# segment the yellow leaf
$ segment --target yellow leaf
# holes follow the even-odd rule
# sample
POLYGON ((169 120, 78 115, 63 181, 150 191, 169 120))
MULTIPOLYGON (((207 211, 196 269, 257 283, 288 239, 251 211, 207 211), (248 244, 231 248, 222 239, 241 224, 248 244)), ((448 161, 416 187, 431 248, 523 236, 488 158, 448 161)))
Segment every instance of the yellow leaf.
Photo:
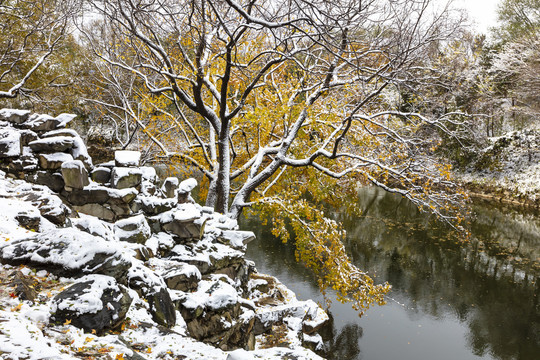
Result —
POLYGON ((71 324, 71 319, 66 319, 66 320, 63 325, 67 325, 71 324))

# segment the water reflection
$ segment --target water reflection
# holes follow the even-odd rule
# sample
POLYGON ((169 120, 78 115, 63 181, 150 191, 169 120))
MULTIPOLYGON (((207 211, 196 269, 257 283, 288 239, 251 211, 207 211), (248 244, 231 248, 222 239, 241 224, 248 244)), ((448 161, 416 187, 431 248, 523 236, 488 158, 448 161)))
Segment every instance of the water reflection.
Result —
MULTIPOLYGON (((335 216, 344 223, 347 233, 346 245, 352 259, 360 268, 368 270, 379 282, 388 281, 394 286, 387 306, 369 309, 364 317, 358 318, 348 306, 334 303, 331 309, 334 321, 324 335, 328 348, 328 359, 537 359, 540 353, 540 307, 537 300, 540 294, 538 259, 540 255, 540 220, 537 214, 529 214, 506 208, 496 208, 493 204, 475 203, 473 208, 476 215, 472 225, 473 240, 467 245, 459 243, 448 230, 436 222, 431 216, 420 213, 407 201, 374 188, 365 188, 359 192, 359 202, 364 210, 362 218, 352 218, 336 210, 335 216)), ((311 273, 295 262, 293 246, 272 238, 268 230, 260 228, 257 241, 248 250, 248 256, 254 259, 260 271, 275 275, 296 292, 299 297, 322 301, 311 273)), ((244 226, 254 228, 255 222, 244 226)))

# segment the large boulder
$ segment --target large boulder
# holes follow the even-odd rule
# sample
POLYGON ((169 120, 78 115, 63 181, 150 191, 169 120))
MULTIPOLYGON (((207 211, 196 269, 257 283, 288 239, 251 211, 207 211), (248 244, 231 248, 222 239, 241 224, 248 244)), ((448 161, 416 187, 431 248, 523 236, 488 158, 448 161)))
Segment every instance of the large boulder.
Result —
POLYGON ((31 111, 27 110, 11 109, 5 108, 0 110, 0 121, 5 121, 10 122, 16 124, 21 124, 26 121, 27 121, 31 113, 31 111))
POLYGON ((195 339, 209 343, 224 350, 246 347, 251 335, 254 322, 254 313, 244 314, 239 301, 240 297, 234 287, 222 278, 213 275, 209 280, 200 281, 197 292, 180 294, 176 302, 179 309, 186 323, 189 334, 195 339))
POLYGON ((27 189, 21 192, 20 196, 26 201, 30 202, 35 206, 36 206, 42 216, 56 225, 65 226, 69 225, 69 221, 68 217, 71 213, 71 211, 62 201, 58 196, 50 194, 43 186, 38 185, 34 185, 31 189, 27 189))
POLYGON ((124 257, 120 248, 116 245, 103 239, 72 228, 52 229, 28 238, 14 241, 0 249, 0 260, 4 263, 15 265, 25 264, 40 269, 45 269, 59 276, 75 277, 95 273, 112 276, 120 282, 125 283, 128 270, 132 263, 124 257))
POLYGON ((26 174, 26 180, 33 183, 46 186, 55 192, 59 192, 63 189, 65 184, 61 173, 56 172, 52 173, 47 171, 38 171, 33 174, 26 174))
POLYGON ((89 180, 87 171, 83 163, 79 160, 72 160, 74 161, 69 161, 62 164, 61 169, 62 174, 65 184, 66 189, 82 189, 89 184, 89 180))
POLYGON ((93 169, 91 176, 92 180, 96 182, 101 184, 105 184, 109 182, 111 178, 111 169, 109 168, 100 166, 93 169))
POLYGON ((191 191, 197 186, 197 182, 195 178, 190 178, 183 181, 178 185, 178 189, 176 190, 178 202, 179 204, 186 203, 194 203, 194 201, 191 196, 191 191))
POLYGON ((181 240, 200 239, 202 235, 201 233, 202 223, 201 219, 202 215, 200 208, 194 204, 188 203, 178 205, 177 209, 172 210, 161 214, 160 221, 162 229, 174 235, 181 240))
POLYGON ((41 169, 52 170, 60 169, 64 162, 72 161, 73 157, 69 154, 65 153, 54 153, 50 154, 39 154, 39 162, 41 169))
POLYGON ((42 135, 44 139, 45 138, 56 137, 71 137, 73 140, 73 145, 70 149, 70 153, 74 159, 82 161, 89 170, 93 166, 91 157, 89 155, 86 146, 84 142, 77 132, 71 129, 61 129, 48 132, 42 135))
POLYGON ((85 277, 83 281, 78 282, 72 285, 55 296, 52 302, 50 319, 52 323, 63 324, 70 320, 70 324, 87 332, 95 332, 99 335, 105 331, 113 329, 119 326, 125 319, 126 314, 132 301, 125 287, 117 283, 115 279, 111 277, 102 275, 90 275, 85 277))
POLYGON ((173 301, 162 277, 161 277, 141 263, 136 261, 130 269, 128 273, 128 283, 130 288, 134 289, 148 302, 150 312, 154 321, 160 325, 167 327, 173 327, 176 323, 176 312, 175 305, 173 301))
POLYGON ((69 203, 73 205, 80 206, 91 203, 102 204, 106 203, 110 198, 108 188, 100 186, 86 186, 83 188, 74 188, 69 191, 65 191, 61 194, 66 198, 69 203))
POLYGON ((113 188, 120 189, 128 188, 132 187, 136 187, 140 185, 142 180, 142 171, 136 168, 118 167, 113 167, 111 174, 111 185, 113 188))
POLYGON ((118 150, 120 151, 115 151, 115 163, 116 167, 140 167, 140 161, 141 153, 138 151, 118 150))
POLYGON ((145 215, 137 215, 126 219, 120 220, 115 223, 114 230, 115 235, 119 241, 124 241, 135 243, 144 244, 151 235, 151 231, 149 226, 144 216, 145 215))
POLYGON ((32 151, 39 152, 49 153, 62 152, 66 151, 72 148, 74 144, 74 138, 67 136, 54 136, 52 137, 39 139, 32 141, 28 144, 32 151))
POLYGON ((117 217, 114 211, 108 207, 104 205, 95 203, 91 203, 78 206, 73 206, 73 209, 81 213, 89 215, 94 216, 102 220, 109 221, 114 221, 117 217))
POLYGON ((147 196, 141 195, 136 198, 132 207, 133 211, 137 211, 142 210, 146 214, 150 216, 160 214, 171 210, 177 205, 176 199, 164 199, 154 196, 147 196))
POLYGON ((176 197, 176 189, 177 191, 179 185, 179 181, 177 177, 169 177, 164 180, 164 181, 161 189, 166 198, 172 198, 176 197))
POLYGON ((43 114, 34 114, 23 124, 27 127, 34 131, 41 132, 49 131, 54 130, 59 128, 63 128, 76 117, 76 115, 70 114, 59 114, 56 118, 49 115, 43 114))
POLYGON ((226 230, 221 232, 217 238, 217 241, 230 246, 236 249, 245 249, 245 246, 256 238, 254 233, 250 231, 230 230, 226 230))
POLYGON ((21 141, 21 136, 19 132, 13 129, 8 128, 4 129, 0 129, 0 158, 17 157, 21 156, 23 149, 21 141))
POLYGON ((196 290, 199 282, 202 278, 200 271, 195 266, 183 263, 177 263, 169 266, 160 274, 164 279, 169 289, 178 290, 186 292, 190 292, 196 290))

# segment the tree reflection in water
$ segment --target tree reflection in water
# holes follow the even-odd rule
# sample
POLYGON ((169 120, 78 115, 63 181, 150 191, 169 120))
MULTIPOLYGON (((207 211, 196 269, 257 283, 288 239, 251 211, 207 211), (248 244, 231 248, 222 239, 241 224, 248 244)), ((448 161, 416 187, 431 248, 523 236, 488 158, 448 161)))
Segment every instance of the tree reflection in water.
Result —
MULTIPOLYGON (((364 210, 362 218, 352 218, 336 210, 335 217, 343 222, 347 232, 346 246, 355 264, 375 276, 377 281, 389 281, 393 287, 390 297, 403 306, 409 318, 428 317, 442 323, 454 319, 464 324, 466 343, 471 359, 475 356, 490 359, 536 359, 540 351, 540 307, 537 300, 540 295, 539 268, 540 248, 540 219, 537 214, 528 214, 512 209, 495 207, 491 204, 475 203, 473 209, 476 215, 471 224, 472 238, 470 243, 463 244, 447 229, 430 216, 419 212, 404 200, 376 189, 368 188, 360 191, 359 200, 364 210)), ((259 229, 257 248, 251 245, 248 254, 262 270, 278 277, 302 298, 314 297, 321 302, 313 277, 302 266, 295 263, 293 244, 283 244, 271 237, 268 229, 259 229)), ((362 319, 355 320, 353 311, 337 306, 330 311, 350 311, 350 322, 343 324, 333 324, 325 335, 329 359, 361 359, 361 349, 371 345, 359 338, 373 330, 363 325, 362 319)), ((254 222, 245 226, 251 228, 255 226, 254 222)))

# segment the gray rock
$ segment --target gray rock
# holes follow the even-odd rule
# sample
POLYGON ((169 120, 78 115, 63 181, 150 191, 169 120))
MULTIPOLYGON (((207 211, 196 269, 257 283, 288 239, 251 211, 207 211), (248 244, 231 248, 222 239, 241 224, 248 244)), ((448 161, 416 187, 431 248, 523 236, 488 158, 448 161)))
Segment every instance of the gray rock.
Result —
POLYGON ((120 203, 130 204, 128 203, 130 203, 137 197, 138 193, 137 189, 134 188, 116 189, 107 188, 108 193, 111 199, 115 200, 120 203))
POLYGON ((23 211, 18 213, 15 217, 20 226, 32 231, 38 231, 40 230, 41 218, 40 213, 36 211, 36 212, 27 211, 23 211))
POLYGON ((37 234, 31 237, 12 242, 0 249, 0 258, 2 262, 14 265, 26 264, 39 269, 45 269, 54 274, 60 276, 76 277, 94 273, 112 276, 120 282, 125 283, 128 270, 131 266, 131 262, 124 257, 119 249, 113 243, 86 233, 69 228, 70 229, 56 229, 37 234))
POLYGON ((176 309, 164 282, 162 278, 153 271, 139 263, 135 263, 128 272, 128 281, 129 287, 138 291, 139 295, 143 297, 150 304, 149 309, 153 319, 160 325, 167 327, 173 327, 176 323, 176 309))
POLYGON ((111 170, 110 168, 102 167, 97 167, 91 172, 91 176, 92 180, 96 182, 101 184, 105 184, 109 182, 111 178, 111 170))
POLYGON ((135 243, 144 244, 151 235, 151 231, 149 226, 144 216, 145 215, 138 215, 126 219, 120 220, 115 223, 114 230, 116 237, 121 241, 125 241, 135 243))
POLYGON ((26 121, 27 121, 31 113, 31 111, 30 110, 26 110, 12 109, 5 108, 0 110, 0 119, 1 121, 5 121, 16 124, 21 124, 26 121))
POLYGON ((21 156, 23 149, 20 133, 13 129, 7 128, 5 129, 0 129, 0 158, 4 158, 17 157, 21 156))
POLYGON ((176 199, 165 199, 159 198, 155 196, 139 196, 134 200, 137 204, 137 209, 142 211, 146 214, 150 216, 156 215, 162 213, 172 210, 176 204, 176 199))
POLYGON ((116 219, 116 215, 114 211, 107 207, 103 205, 95 203, 89 203, 91 204, 86 204, 79 206, 73 206, 74 210, 89 215, 94 216, 102 220, 109 221, 113 221, 116 219))
POLYGON ((20 130, 19 132, 21 136, 21 142, 23 147, 26 146, 31 142, 38 139, 39 138, 37 134, 34 132, 30 130, 24 129, 25 130, 20 130))
POLYGON ((38 152, 50 153, 63 152, 69 150, 73 147, 74 143, 74 139, 72 137, 64 136, 55 136, 31 141, 28 145, 33 151, 38 152))
POLYGON ((128 188, 132 187, 136 187, 140 185, 142 180, 142 170, 134 168, 118 167, 113 167, 111 174, 111 185, 113 188, 120 189, 128 188))
POLYGON ((51 308, 52 315, 50 316, 51 323, 62 324, 69 320, 71 325, 82 329, 86 332, 95 332, 99 335, 103 334, 105 330, 112 330, 119 326, 125 319, 126 314, 132 301, 126 288, 116 282, 114 278, 101 275, 93 275, 86 278, 89 279, 72 285, 54 297, 51 308))
POLYGON ((225 350, 229 350, 240 347, 245 348, 251 335, 255 317, 251 316, 241 317, 242 311, 239 301, 239 297, 234 287, 214 275, 210 280, 202 280, 196 293, 181 294, 177 301, 178 308, 186 322, 188 331, 191 337, 211 344, 225 350))
POLYGON ((62 174, 65 184, 66 188, 77 189, 81 189, 85 186, 89 185, 89 180, 87 171, 83 163, 79 160, 75 160, 71 161, 62 163, 61 170, 62 174))
POLYGON ((177 177, 169 177, 164 180, 161 190, 167 198, 172 198, 176 197, 176 189, 177 191, 179 185, 179 181, 177 177))
POLYGON ((41 114, 34 114, 23 124, 28 128, 34 131, 39 132, 51 131, 56 129, 65 127, 75 116, 67 114, 62 114, 55 118, 49 115, 41 114))
POLYGON ((62 201, 58 196, 54 196, 40 189, 33 189, 20 195, 25 200, 31 202, 40 212, 43 217, 57 225, 64 226, 69 225, 68 217, 71 213, 70 209, 62 203, 62 201))
POLYGON ((195 266, 183 263, 179 263, 176 265, 174 265, 166 270, 162 275, 166 283, 168 288, 175 290, 181 290, 179 291, 189 292, 193 291, 197 289, 198 284, 202 277, 200 272, 195 266))
POLYGON ((106 187, 93 187, 87 186, 82 189, 75 189, 75 188, 70 191, 65 191, 61 193, 67 200, 71 205, 81 206, 92 203, 99 204, 103 204, 107 202, 110 198, 108 190, 106 187))
POLYGON ((236 249, 245 249, 245 245, 252 241, 256 238, 254 233, 250 231, 230 230, 226 230, 221 232, 221 233, 217 238, 218 241, 222 243, 230 246, 236 249))
POLYGON ((120 150, 115 152, 115 163, 116 167, 140 167, 140 161, 141 153, 138 151, 120 150))
POLYGON ((33 174, 27 174, 26 180, 33 183, 46 186, 55 192, 59 192, 63 189, 65 184, 61 173, 57 172, 52 173, 45 171, 38 171, 33 174))
POLYGON ((63 153, 55 153, 51 154, 39 154, 38 159, 39 157, 39 164, 42 169, 50 170, 54 170, 59 169, 64 162, 72 161, 73 157, 69 154, 63 153))
POLYGON ((176 309, 174 304, 167 289, 165 288, 160 288, 159 291, 146 295, 145 298, 148 302, 152 316, 153 320, 157 323, 168 328, 174 327, 176 324, 176 309))
POLYGON ((201 231, 201 224, 197 222, 193 221, 189 222, 184 222, 176 220, 172 220, 172 221, 168 223, 162 224, 162 229, 167 232, 175 235, 178 239, 182 241, 196 239, 200 239, 201 231))

